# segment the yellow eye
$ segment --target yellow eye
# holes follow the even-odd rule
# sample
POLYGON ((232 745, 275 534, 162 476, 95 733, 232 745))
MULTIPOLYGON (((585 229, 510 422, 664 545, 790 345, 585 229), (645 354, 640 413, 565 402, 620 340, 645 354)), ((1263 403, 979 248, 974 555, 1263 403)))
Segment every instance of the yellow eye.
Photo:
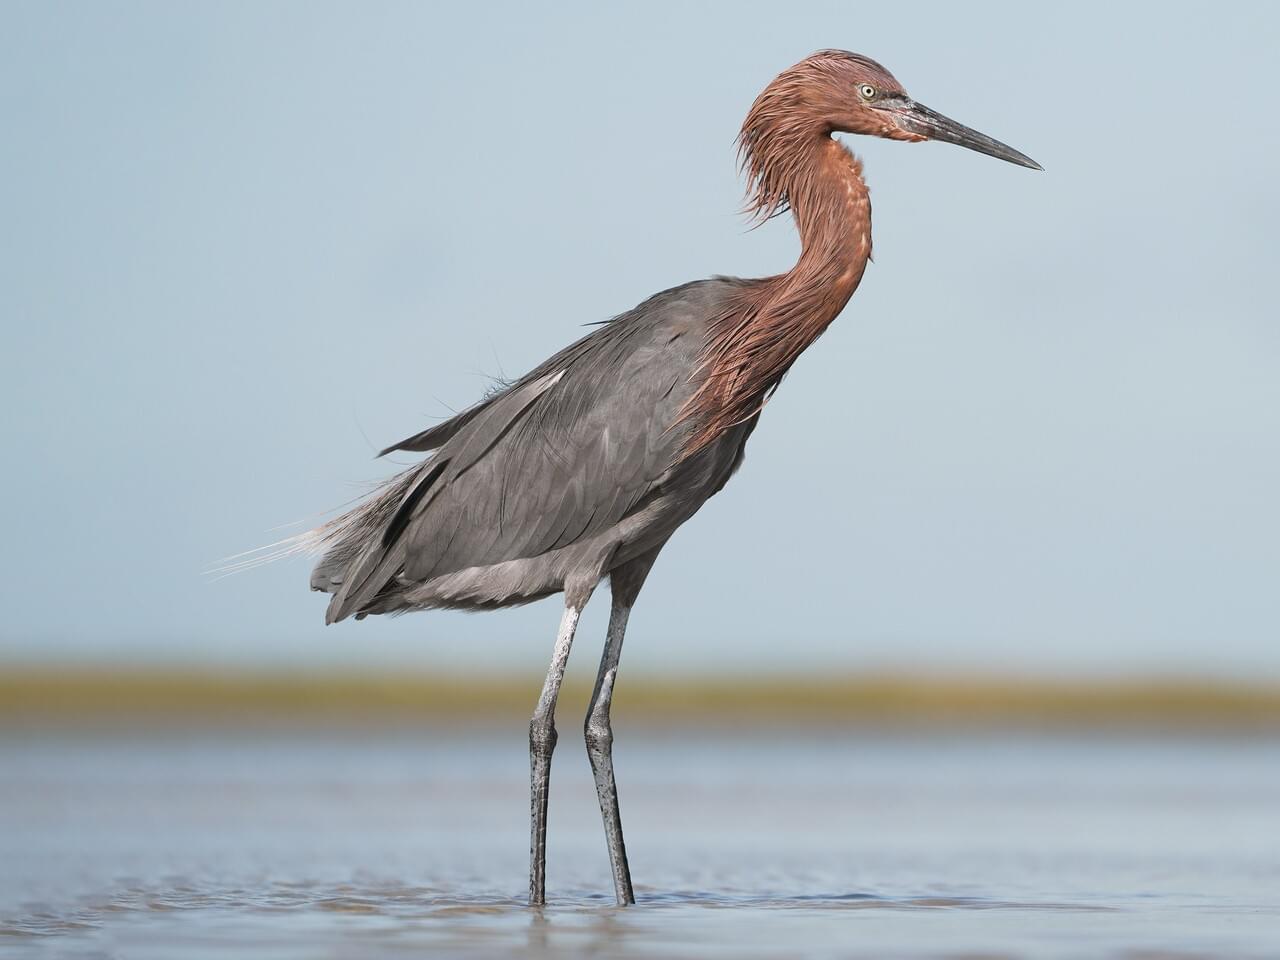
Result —
POLYGON ((877 91, 875 87, 865 83, 859 86, 859 94, 864 100, 871 101, 876 97, 877 91))

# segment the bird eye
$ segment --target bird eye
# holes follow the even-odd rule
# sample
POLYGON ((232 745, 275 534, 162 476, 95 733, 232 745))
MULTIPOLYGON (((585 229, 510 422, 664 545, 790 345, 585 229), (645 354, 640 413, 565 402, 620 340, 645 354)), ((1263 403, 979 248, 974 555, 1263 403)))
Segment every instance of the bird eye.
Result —
POLYGON ((877 91, 875 87, 869 84, 862 84, 859 88, 859 94, 864 100, 871 101, 876 97, 877 91))

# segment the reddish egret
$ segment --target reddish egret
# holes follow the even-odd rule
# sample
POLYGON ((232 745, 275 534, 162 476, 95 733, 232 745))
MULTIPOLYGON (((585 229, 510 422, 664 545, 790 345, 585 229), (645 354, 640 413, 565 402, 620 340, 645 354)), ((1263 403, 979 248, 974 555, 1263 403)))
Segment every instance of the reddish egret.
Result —
POLYGON ((562 591, 565 604, 548 673, 531 722, 531 904, 545 903, 545 841, 550 763, 556 740, 554 709, 580 613, 601 579, 610 577, 612 608, 599 670, 585 723, 586 746, 595 779, 619 905, 634 903, 612 764, 611 703, 628 616, 657 555, 670 537, 735 473, 764 404, 796 359, 839 314, 858 285, 871 255, 870 204, 859 161, 831 135, 839 131, 906 141, 941 140, 1038 170, 1031 158, 911 100, 888 70, 868 58, 844 51, 817 52, 779 75, 756 99, 740 131, 739 148, 750 183, 748 209, 759 221, 790 209, 803 245, 797 264, 787 273, 759 279, 716 277, 662 291, 558 353, 532 371, 454 417, 384 450, 435 453, 391 479, 364 502, 315 532, 325 553, 312 574, 311 588, 331 594, 326 621, 430 608, 489 609, 524 604, 562 591))

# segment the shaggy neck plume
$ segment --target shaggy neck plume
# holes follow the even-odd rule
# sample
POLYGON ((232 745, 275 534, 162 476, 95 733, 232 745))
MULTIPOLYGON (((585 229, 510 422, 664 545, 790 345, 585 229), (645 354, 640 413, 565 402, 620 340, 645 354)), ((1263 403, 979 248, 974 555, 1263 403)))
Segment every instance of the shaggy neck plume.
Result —
POLYGON ((802 242, 801 256, 790 272, 751 283, 713 324, 700 373, 702 381, 685 409, 694 426, 685 455, 696 452, 731 428, 754 417, 796 359, 840 313, 859 284, 871 253, 869 194, 861 175, 861 163, 817 124, 771 122, 765 93, 747 118, 740 140, 746 167, 753 185, 748 207, 760 221, 790 208, 802 242))

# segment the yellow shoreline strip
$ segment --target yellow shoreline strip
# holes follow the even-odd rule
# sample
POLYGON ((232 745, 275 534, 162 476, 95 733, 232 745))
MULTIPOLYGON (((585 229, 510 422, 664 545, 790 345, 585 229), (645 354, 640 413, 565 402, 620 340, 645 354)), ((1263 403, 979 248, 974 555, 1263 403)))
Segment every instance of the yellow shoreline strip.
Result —
MULTIPOLYGON (((649 674, 621 678, 614 706, 618 720, 666 727, 695 720, 723 725, 808 725, 827 724, 940 728, 994 726, 1092 729, 1139 727, 1204 730, 1280 732, 1280 685, 1168 679, 1078 680, 890 675, 827 677, 666 677, 649 674)), ((270 722, 347 725, 521 720, 532 708, 541 679, 534 676, 479 677, 455 675, 367 674, 207 671, 192 669, 51 668, 13 667, 0 669, 0 728, 169 722, 256 725, 270 722)), ((589 691, 584 681, 565 684, 563 717, 580 713, 589 691)))

